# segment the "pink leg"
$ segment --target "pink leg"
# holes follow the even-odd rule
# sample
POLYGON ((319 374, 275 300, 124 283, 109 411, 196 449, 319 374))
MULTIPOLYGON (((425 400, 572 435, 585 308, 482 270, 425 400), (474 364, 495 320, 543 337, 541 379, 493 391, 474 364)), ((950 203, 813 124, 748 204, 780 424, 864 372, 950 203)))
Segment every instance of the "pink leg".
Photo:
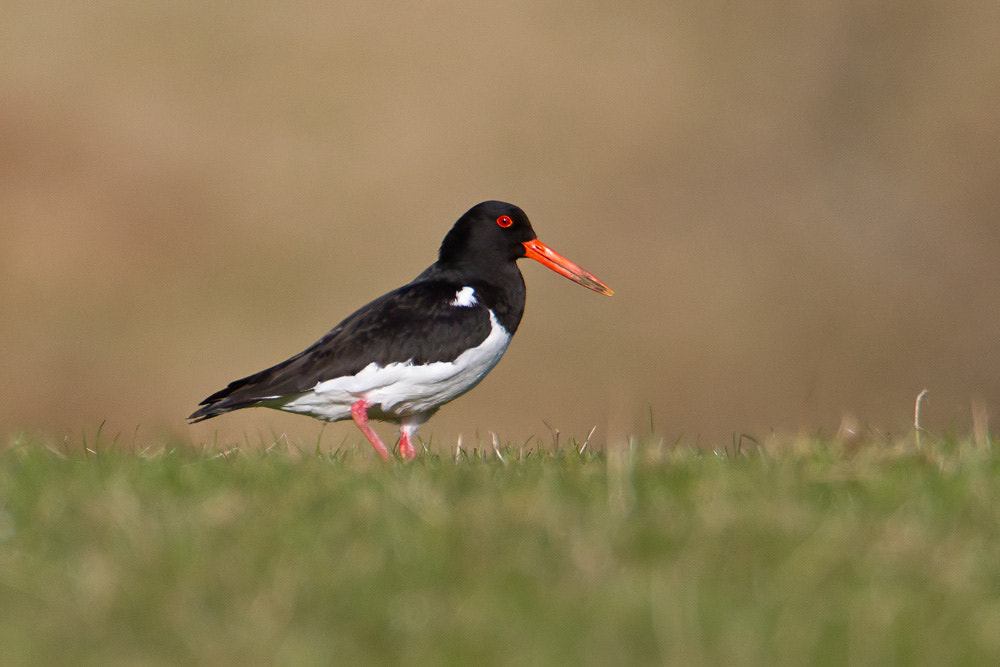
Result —
POLYGON ((415 434, 418 425, 405 424, 400 427, 401 437, 399 447, 400 456, 406 461, 412 460, 416 455, 416 451, 412 443, 412 439, 415 434))
POLYGON ((370 405, 366 400, 362 399, 354 403, 351 408, 351 414, 354 421, 358 427, 364 434, 382 458, 387 461, 390 459, 389 451, 379 437, 369 425, 368 420, 367 411, 370 405))
POLYGON ((400 456, 406 461, 411 460, 416 456, 416 449, 414 445, 418 428, 429 419, 430 414, 419 414, 417 415, 411 415, 403 419, 400 428, 401 437, 399 445, 400 456))

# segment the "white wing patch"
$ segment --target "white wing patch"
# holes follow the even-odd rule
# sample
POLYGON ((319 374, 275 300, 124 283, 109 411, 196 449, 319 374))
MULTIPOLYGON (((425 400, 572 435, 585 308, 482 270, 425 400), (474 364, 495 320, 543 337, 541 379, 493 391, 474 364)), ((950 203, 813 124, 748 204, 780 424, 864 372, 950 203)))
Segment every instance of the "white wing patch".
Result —
POLYGON ((456 307, 472 307, 478 303, 474 288, 470 286, 463 286, 456 294, 455 298, 450 303, 451 306, 456 307))

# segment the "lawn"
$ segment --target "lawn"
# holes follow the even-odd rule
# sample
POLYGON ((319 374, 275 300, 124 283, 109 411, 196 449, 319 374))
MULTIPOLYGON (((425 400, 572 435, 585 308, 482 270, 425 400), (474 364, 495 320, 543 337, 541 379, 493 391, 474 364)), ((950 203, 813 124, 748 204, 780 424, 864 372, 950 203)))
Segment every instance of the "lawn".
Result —
POLYGON ((163 444, 146 450, 120 445, 87 451, 20 437, 0 457, 0 664, 256 665, 401 664, 621 665, 992 664, 1000 655, 1000 459, 989 442, 927 437, 921 450, 910 441, 877 441, 849 447, 829 439, 799 438, 714 450, 664 446, 653 438, 578 454, 572 442, 555 451, 550 443, 481 450, 422 455, 409 464, 379 462, 360 442, 334 453, 284 447, 234 449, 163 444))

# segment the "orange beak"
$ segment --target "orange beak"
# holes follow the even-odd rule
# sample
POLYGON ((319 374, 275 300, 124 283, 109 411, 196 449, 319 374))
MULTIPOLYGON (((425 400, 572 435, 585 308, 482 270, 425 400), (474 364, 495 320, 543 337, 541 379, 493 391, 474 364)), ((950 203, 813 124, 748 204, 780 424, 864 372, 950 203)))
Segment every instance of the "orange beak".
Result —
POLYGON ((609 296, 613 295, 613 291, 600 280, 559 254, 537 239, 535 239, 522 243, 526 249, 525 256, 539 262, 554 271, 593 291, 609 296))

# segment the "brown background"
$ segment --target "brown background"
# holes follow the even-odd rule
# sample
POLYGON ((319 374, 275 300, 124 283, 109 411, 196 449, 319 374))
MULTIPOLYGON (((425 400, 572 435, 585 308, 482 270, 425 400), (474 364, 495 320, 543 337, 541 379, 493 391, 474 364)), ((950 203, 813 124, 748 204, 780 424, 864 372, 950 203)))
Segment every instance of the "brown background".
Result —
MULTIPOLYGON (((925 419, 933 429, 966 428, 971 401, 1000 408, 1000 38, 1000 4, 985 1, 809 2, 426 3, 382 9, 370 3, 198 3, 7 2, 0 27, 0 428, 76 435, 106 420, 105 434, 169 432, 251 440, 282 433, 312 441, 319 427, 306 418, 253 409, 186 430, 183 420, 200 399, 230 381, 298 352, 359 305, 410 279, 434 259, 439 242, 456 217, 477 201, 499 197, 526 208, 539 237, 616 288, 611 300, 588 292, 530 262, 521 262, 530 289, 526 319, 504 361, 477 390, 444 409, 421 433, 440 442, 497 429, 505 440, 548 435, 543 418, 567 435, 644 433, 651 410, 657 431, 669 439, 727 442, 732 432, 835 430, 845 412, 884 431, 905 430, 917 391, 931 389, 925 419)), ((323 441, 335 444, 355 433, 344 424, 326 428, 323 441)))

